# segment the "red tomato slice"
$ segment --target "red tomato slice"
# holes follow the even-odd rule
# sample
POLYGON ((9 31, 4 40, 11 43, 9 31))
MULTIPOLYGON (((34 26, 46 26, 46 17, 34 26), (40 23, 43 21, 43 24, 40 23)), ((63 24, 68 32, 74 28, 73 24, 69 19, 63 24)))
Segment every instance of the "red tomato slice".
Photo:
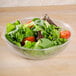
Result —
POLYGON ((67 39, 71 36, 71 32, 67 30, 63 31, 61 31, 60 34, 60 38, 64 38, 67 39))
POLYGON ((32 22, 33 21, 29 21, 25 24, 28 24, 32 22))
POLYGON ((24 45, 26 40, 33 42, 35 42, 35 37, 31 36, 29 37, 27 37, 22 40, 21 45, 23 46, 24 45))
MULTIPOLYGON (((30 28, 31 28, 35 25, 30 25, 32 26, 27 26, 30 28)), ((32 22, 33 21, 30 21, 25 24, 28 24, 32 22)))
POLYGON ((29 37, 24 38, 24 41, 29 40, 27 41, 35 42, 35 37, 31 36, 29 37))

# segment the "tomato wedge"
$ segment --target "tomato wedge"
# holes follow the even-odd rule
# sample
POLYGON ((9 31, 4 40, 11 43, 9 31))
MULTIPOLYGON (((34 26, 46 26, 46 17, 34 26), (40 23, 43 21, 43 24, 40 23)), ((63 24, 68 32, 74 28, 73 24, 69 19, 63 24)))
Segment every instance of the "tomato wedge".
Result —
POLYGON ((32 22, 33 21, 29 21, 25 24, 28 24, 32 22))
POLYGON ((71 36, 71 32, 67 30, 63 31, 61 31, 60 34, 60 38, 64 38, 67 39, 71 36))
MULTIPOLYGON (((25 24, 28 24, 32 22, 33 21, 29 21, 25 24)), ((27 27, 31 28, 35 25, 30 25, 32 26, 29 26, 27 27)))
POLYGON ((23 46, 24 45, 26 40, 33 42, 35 42, 35 37, 33 36, 29 36, 31 37, 27 37, 22 40, 21 45, 23 46))
POLYGON ((35 37, 31 36, 29 37, 24 38, 24 41, 29 40, 27 41, 35 42, 35 37))

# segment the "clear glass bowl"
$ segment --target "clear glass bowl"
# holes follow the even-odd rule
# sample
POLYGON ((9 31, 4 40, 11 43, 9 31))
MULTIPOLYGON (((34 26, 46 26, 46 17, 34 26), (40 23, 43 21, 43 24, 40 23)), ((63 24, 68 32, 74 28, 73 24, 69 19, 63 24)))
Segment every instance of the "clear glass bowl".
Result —
MULTIPOLYGON (((61 45, 55 46, 54 47, 46 48, 46 49, 28 49, 28 48, 19 47, 13 44, 7 40, 7 39, 5 38, 6 41, 7 41, 7 43, 15 49, 13 51, 15 51, 17 54, 25 58, 29 58, 29 59, 44 59, 47 58, 53 55, 56 54, 61 51, 65 49, 70 40, 70 38, 68 39, 68 41, 61 45)), ((69 25, 59 20, 56 20, 56 19, 52 19, 55 22, 55 24, 57 24, 58 26, 61 26, 63 29, 62 29, 63 31, 64 29, 69 30, 71 32, 71 27, 69 25)), ((25 18, 20 20, 22 24, 24 24, 30 20, 34 18, 36 18, 36 17, 28 17, 28 18, 25 18)), ((38 18, 38 17, 37 17, 38 18)))

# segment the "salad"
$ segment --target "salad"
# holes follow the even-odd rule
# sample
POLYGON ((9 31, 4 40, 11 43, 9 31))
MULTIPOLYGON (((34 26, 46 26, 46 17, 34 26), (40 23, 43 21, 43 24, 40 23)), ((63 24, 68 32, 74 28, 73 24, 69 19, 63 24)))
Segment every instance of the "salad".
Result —
POLYGON ((15 45, 19 47, 22 47, 32 49, 44 49, 49 48, 60 45, 65 44, 63 43, 67 42, 71 35, 70 31, 62 28, 61 26, 57 26, 46 14, 43 19, 39 18, 34 18, 30 21, 29 21, 24 24, 22 24, 18 19, 16 22, 12 23, 8 23, 6 27, 6 31, 5 36, 8 41, 15 45))

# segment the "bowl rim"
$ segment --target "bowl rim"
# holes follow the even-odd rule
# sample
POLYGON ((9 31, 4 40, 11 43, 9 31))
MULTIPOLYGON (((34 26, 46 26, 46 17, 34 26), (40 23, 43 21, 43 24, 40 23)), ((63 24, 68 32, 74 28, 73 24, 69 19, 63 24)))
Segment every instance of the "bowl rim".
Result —
MULTIPOLYGON (((70 27, 69 24, 66 23, 58 19, 50 18, 54 21, 56 21, 62 24, 64 25, 62 26, 66 26, 69 30, 71 33, 71 35, 67 42, 64 43, 60 45, 54 46, 48 48, 40 49, 33 49, 21 47, 19 47, 16 45, 12 43, 5 37, 6 27, 5 28, 3 35, 3 40, 4 38, 7 42, 8 43, 12 44, 10 46, 12 45, 18 48, 25 50, 29 50, 32 51, 30 50, 39 51, 45 51, 53 49, 53 48, 62 47, 67 44, 71 41, 72 31, 71 25, 70 27)), ((17 19, 20 21, 27 19, 25 20, 29 19, 36 18, 41 18, 43 17, 32 16, 34 17, 30 16, 32 17, 26 17, 21 19, 17 19)), ((13 23, 15 21, 10 22, 13 23)))

